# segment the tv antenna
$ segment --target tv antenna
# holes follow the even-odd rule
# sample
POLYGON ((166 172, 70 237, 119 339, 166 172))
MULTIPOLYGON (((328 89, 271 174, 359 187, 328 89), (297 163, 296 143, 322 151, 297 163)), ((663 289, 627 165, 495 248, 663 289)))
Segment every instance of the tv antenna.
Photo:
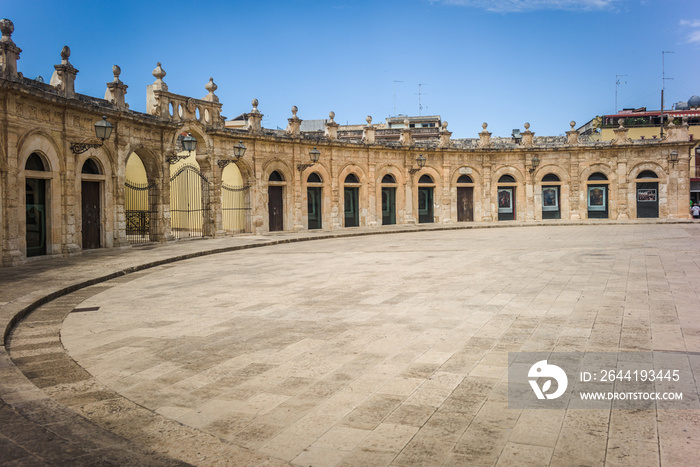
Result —
POLYGON ((615 112, 617 115, 618 109, 618 88, 620 84, 627 84, 627 82, 626 81, 622 81, 618 78, 629 76, 625 74, 626 75, 616 75, 615 99, 615 112))
POLYGON ((421 97, 422 93, 421 91, 421 87, 424 86, 429 85, 425 83, 419 83, 418 87, 419 87, 418 95, 419 99, 419 116, 423 115, 422 114, 423 106, 422 107, 421 97))
POLYGON ((397 115, 396 110, 396 83, 402 83, 404 82, 399 80, 395 80, 393 81, 394 85, 393 84, 394 92, 394 114, 392 115, 396 116, 397 115))
POLYGON ((664 110, 664 102, 665 80, 671 80, 674 78, 665 78, 665 54, 674 53, 673 51, 662 51, 662 81, 661 100, 661 104, 660 127, 660 137, 663 138, 664 110))

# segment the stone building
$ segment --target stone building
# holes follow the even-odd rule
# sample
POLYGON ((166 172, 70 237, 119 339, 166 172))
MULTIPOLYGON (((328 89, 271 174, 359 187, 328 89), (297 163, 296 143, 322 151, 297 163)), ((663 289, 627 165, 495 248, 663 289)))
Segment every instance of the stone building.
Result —
POLYGON ((685 122, 668 126, 663 140, 630 140, 627 128, 617 127, 613 141, 582 143, 573 121, 566 137, 535 137, 528 124, 520 139, 492 138, 486 124, 475 139, 453 140, 443 120, 435 138, 419 139, 407 121, 393 139, 379 139, 370 117, 361 129, 341 136, 332 114, 323 131, 304 133, 295 106, 285 131, 264 129, 257 99, 244 117, 245 124, 226 128, 213 78, 204 87, 208 93, 200 99, 171 93, 164 79, 166 74, 160 62, 153 71, 155 82, 147 87, 147 113, 130 110, 125 98, 128 86, 120 80, 120 68, 115 65, 103 99, 75 93, 74 84, 78 71, 70 62, 70 48, 64 47, 50 84, 23 77, 16 66, 22 50, 12 41, 13 23, 1 20, 0 61, 0 241, 3 265, 19 264, 34 256, 72 255, 85 249, 117 247, 146 242, 163 242, 186 237, 280 230, 378 228, 391 224, 526 221, 599 218, 626 219, 641 217, 688 218, 690 137, 685 122), (95 130, 113 130, 101 140, 95 130), (185 151, 195 138, 196 150, 185 151))

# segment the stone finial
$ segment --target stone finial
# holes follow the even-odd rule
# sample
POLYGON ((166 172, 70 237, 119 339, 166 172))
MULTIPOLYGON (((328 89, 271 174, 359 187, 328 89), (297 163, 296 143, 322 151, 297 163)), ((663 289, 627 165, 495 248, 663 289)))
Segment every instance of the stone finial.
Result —
POLYGON ((410 123, 408 118, 405 118, 403 122, 405 127, 401 130, 401 134, 399 142, 404 146, 409 146, 413 145, 413 133, 410 127, 410 123))
POLYGON ((482 124, 483 131, 479 133, 480 140, 478 146, 483 148, 490 147, 492 143, 490 142, 491 133, 487 131, 488 124, 484 121, 482 124))
POLYGON ((405 118, 403 122, 405 126, 405 128, 409 128, 410 127, 410 123, 409 119, 405 118))
POLYGON ((624 128, 623 123, 624 123, 624 119, 622 118, 621 117, 618 121, 619 125, 618 129, 622 129, 624 128))
POLYGON ((261 122, 263 116, 258 109, 259 101, 255 97, 251 102, 253 108, 250 113, 246 114, 247 123, 246 128, 249 132, 254 133, 260 133, 262 130, 261 122))
POLYGON ((570 130, 566 132, 568 138, 567 140, 567 144, 572 145, 577 145, 579 142, 579 133, 575 128, 576 122, 572 120, 570 124, 571 129, 570 130))
POLYGON ((168 89, 167 84, 162 80, 166 75, 165 70, 161 67, 161 62, 157 62, 157 66, 152 72, 152 74, 156 79, 152 85, 154 90, 158 90, 167 91, 168 89))
POLYGON ((13 44, 11 37, 14 31, 14 25, 12 21, 8 19, 4 18, 4 19, 0 20, 0 32, 2 32, 2 38, 0 41, 3 42, 13 44))
POLYGON ((444 120, 441 125, 441 129, 439 131, 440 142, 439 143, 439 147, 450 147, 450 138, 453 133, 447 130, 448 122, 444 120))
POLYGON ((301 132, 300 127, 303 120, 297 117, 298 108, 295 104, 291 109, 292 113, 292 118, 288 118, 288 125, 285 131, 289 135, 296 137, 300 136, 301 132))
POLYGON ((214 91, 219 88, 218 87, 214 82, 212 77, 210 77, 210 78, 206 85, 205 84, 205 89, 209 92, 207 93, 209 94, 202 99, 211 102, 219 102, 219 101, 218 97, 214 94, 214 91))
POLYGON ((612 140, 612 144, 624 144, 629 142, 632 140, 627 136, 629 130, 623 126, 624 119, 620 117, 619 122, 619 127, 613 130, 614 136, 612 140))
POLYGON ((366 121, 368 125, 371 125, 372 121, 372 116, 368 115, 366 118, 366 121))
POLYGON ((366 118, 367 125, 363 129, 362 142, 366 144, 375 144, 375 128, 371 125, 372 121, 372 118, 369 114, 366 118))
POLYGON ((125 96, 128 86, 121 82, 119 78, 121 71, 120 67, 115 64, 112 68, 114 78, 112 82, 107 83, 107 89, 105 93, 105 100, 110 101, 117 109, 128 109, 128 105, 125 101, 125 96))
POLYGON ((521 144, 524 146, 531 146, 533 145, 534 137, 534 133, 529 130, 530 126, 530 122, 526 122, 524 125, 525 131, 520 135, 522 135, 521 144))
POLYGON ((335 113, 334 111, 330 111, 329 114, 330 121, 325 124, 325 130, 324 135, 330 139, 334 140, 338 138, 338 130, 339 124, 334 121, 335 113))
POLYGON ((528 122, 527 121, 524 125, 525 130, 528 131, 530 127, 530 123, 528 122))
POLYGON ((54 65, 55 70, 50 81, 50 85, 56 87, 64 97, 72 98, 75 97, 74 84, 78 70, 76 69, 70 64, 69 59, 71 52, 69 46, 64 46, 61 51, 61 65, 54 65))
POLYGON ((12 40, 11 36, 14 31, 14 24, 8 19, 2 19, 0 22, 0 30, 2 33, 2 37, 0 40, 0 76, 1 76, 7 79, 14 79, 18 77, 17 64, 21 51, 12 40))

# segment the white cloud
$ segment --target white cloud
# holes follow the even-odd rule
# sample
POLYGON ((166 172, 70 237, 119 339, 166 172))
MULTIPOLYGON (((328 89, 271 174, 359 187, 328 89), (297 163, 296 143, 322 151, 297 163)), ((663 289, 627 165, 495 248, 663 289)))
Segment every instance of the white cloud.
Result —
POLYGON ((680 25, 691 29, 686 39, 688 43, 695 43, 700 44, 700 20, 681 20, 680 25))
POLYGON ((609 9, 625 0, 429 0, 433 3, 438 3, 482 9, 497 12, 515 12, 539 10, 586 10, 584 11, 609 9))

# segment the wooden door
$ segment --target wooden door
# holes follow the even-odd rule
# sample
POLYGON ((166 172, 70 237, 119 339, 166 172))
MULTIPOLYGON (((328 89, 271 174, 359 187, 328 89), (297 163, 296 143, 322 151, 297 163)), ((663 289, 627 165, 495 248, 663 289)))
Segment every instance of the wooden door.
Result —
POLYGON ((359 189, 356 187, 344 187, 344 227, 355 227, 359 226, 359 208, 358 204, 359 198, 359 189))
POLYGON ((321 210, 322 192, 322 187, 308 187, 307 190, 308 225, 308 229, 322 229, 322 214, 321 210))
POLYGON ((101 247, 101 224, 100 191, 100 182, 82 181, 81 186, 82 212, 82 249, 95 249, 101 247))
POLYGON ((382 187, 382 225, 391 225, 396 224, 396 219, 395 198, 396 188, 392 187, 382 187))
POLYGON ((434 223, 433 208, 433 187, 418 187, 418 205, 419 223, 434 223))
POLYGON ((457 187, 457 210, 458 222, 462 222, 473 221, 473 187, 457 187))
POLYGON ((269 229, 271 231, 283 231, 283 186, 268 186, 268 193, 269 229))

